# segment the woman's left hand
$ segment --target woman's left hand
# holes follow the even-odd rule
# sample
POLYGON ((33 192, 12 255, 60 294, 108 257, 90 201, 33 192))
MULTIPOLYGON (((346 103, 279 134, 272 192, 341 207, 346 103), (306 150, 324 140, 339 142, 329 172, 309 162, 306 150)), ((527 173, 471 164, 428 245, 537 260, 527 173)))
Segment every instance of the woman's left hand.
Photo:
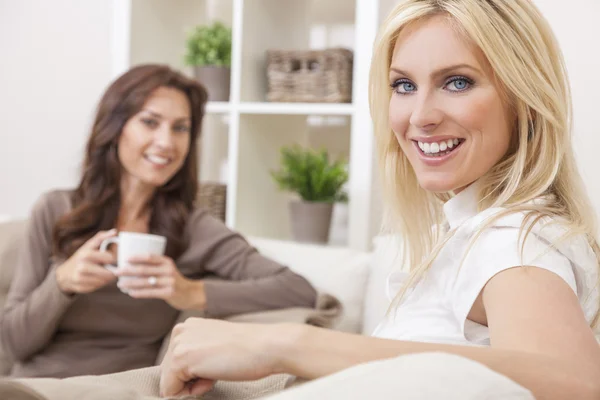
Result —
POLYGON ((172 259, 166 256, 158 255, 134 256, 128 261, 130 265, 118 269, 115 273, 120 279, 118 285, 120 289, 135 298, 149 298, 162 299, 175 308, 181 310, 195 309, 199 310, 204 309, 206 302, 203 280, 191 280, 186 278, 180 273, 172 259))

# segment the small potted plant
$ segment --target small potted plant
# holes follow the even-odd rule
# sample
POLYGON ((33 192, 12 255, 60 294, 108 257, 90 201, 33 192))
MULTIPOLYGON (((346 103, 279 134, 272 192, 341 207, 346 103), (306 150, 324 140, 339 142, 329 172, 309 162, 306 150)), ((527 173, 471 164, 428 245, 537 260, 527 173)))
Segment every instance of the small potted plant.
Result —
POLYGON ((231 47, 231 30, 222 23, 217 21, 209 25, 198 25, 188 36, 186 44, 186 53, 184 59, 185 64, 194 68, 195 77, 206 87, 210 101, 229 101, 230 83, 231 47))
POLYGON ((270 172, 279 189, 296 193, 301 198, 290 202, 290 212, 293 238, 301 242, 324 243, 328 242, 332 212, 334 203, 347 201, 347 196, 343 189, 343 185, 348 181, 348 175, 346 163, 340 160, 331 161, 326 150, 305 149, 297 145, 281 148, 281 170, 270 172))

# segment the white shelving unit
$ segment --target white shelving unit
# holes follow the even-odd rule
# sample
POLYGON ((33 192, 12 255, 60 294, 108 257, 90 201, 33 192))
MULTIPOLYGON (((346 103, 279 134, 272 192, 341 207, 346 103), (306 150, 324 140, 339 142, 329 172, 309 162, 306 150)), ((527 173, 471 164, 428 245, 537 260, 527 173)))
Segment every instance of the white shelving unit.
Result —
POLYGON ((209 102, 199 151, 201 156, 201 181, 221 180, 227 182, 227 225, 247 235, 291 239, 288 210, 289 194, 278 192, 269 171, 278 168, 280 147, 295 143, 317 147, 326 147, 333 156, 342 156, 349 161, 350 177, 348 187, 350 201, 347 207, 348 221, 346 236, 336 243, 359 249, 368 249, 379 227, 380 219, 379 200, 374 182, 375 168, 372 129, 368 105, 368 75, 373 41, 382 16, 393 0, 381 0, 387 5, 380 7, 380 0, 177 0, 113 0, 114 14, 113 37, 113 74, 117 76, 133 65, 145 62, 162 62, 191 75, 191 69, 182 64, 186 33, 196 25, 219 20, 232 27, 232 53, 230 102, 209 102), (266 50, 324 48, 337 46, 349 47, 354 51, 353 82, 353 102, 344 104, 282 103, 266 103, 266 50))

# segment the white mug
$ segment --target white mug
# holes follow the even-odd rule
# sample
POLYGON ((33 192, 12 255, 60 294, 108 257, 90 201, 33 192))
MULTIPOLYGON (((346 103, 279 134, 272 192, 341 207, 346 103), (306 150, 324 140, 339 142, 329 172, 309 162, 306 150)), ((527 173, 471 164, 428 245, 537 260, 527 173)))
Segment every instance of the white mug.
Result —
MULTIPOLYGON (((157 235, 133 232, 120 232, 117 236, 106 239, 100 244, 100 251, 106 251, 110 244, 118 244, 117 257, 117 265, 105 265, 106 268, 114 272, 117 269, 128 265, 128 260, 135 256, 153 255, 151 254, 163 255, 166 247, 166 238, 162 236, 157 235)), ((119 277, 119 280, 124 279, 119 277)))

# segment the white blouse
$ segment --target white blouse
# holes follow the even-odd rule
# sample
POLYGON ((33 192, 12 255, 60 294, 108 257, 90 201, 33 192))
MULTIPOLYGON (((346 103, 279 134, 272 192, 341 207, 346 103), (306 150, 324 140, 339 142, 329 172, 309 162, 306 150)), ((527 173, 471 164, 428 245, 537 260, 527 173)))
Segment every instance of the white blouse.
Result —
MULTIPOLYGON (((566 231, 559 223, 537 223, 526 239, 521 259, 522 240, 519 236, 524 217, 523 213, 511 214, 496 221, 480 235, 465 257, 465 253, 481 223, 502 209, 488 209, 478 213, 476 186, 472 185, 444 204, 444 211, 449 227, 456 230, 454 236, 445 244, 426 275, 414 288, 407 292, 400 306, 387 316, 374 331, 373 336, 401 340, 469 345, 489 345, 489 332, 487 327, 466 319, 473 304, 486 283, 496 274, 507 269, 524 265, 539 267, 553 272, 562 278, 577 295, 588 322, 592 320, 598 308, 598 260, 583 235, 573 236, 565 240, 558 240, 566 231)), ((393 272, 388 279, 388 296, 391 300, 398 292, 407 273, 393 272)))

